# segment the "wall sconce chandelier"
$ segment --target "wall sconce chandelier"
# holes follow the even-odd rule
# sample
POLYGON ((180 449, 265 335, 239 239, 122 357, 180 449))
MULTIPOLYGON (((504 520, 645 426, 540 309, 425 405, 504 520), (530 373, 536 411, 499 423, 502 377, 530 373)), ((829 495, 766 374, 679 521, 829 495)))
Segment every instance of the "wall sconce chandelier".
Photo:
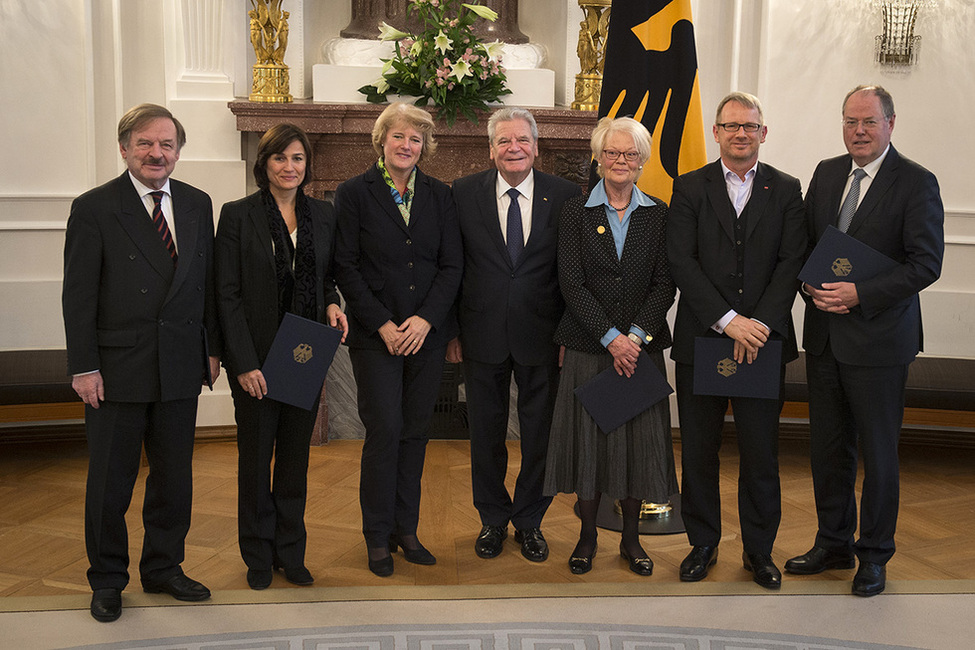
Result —
POLYGON ((871 4, 881 10, 883 21, 883 34, 875 37, 875 60, 882 65, 904 67, 916 64, 921 37, 914 34, 914 28, 919 10, 923 7, 933 8, 937 6, 936 0, 872 0, 871 4))

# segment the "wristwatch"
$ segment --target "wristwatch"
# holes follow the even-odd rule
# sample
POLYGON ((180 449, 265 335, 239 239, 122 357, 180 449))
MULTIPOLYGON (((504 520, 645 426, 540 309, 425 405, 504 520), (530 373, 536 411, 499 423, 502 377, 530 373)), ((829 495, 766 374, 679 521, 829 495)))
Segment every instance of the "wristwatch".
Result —
POLYGON ((641 338, 636 334, 630 331, 627 335, 629 339, 639 346, 642 347, 643 342, 641 338))

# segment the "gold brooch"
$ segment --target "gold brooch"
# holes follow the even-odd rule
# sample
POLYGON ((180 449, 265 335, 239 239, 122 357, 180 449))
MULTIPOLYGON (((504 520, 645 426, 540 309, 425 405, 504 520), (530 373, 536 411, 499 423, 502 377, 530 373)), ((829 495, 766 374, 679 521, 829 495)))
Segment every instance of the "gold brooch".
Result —
POLYGON ((601 225, 597 227, 597 233, 600 234, 600 235, 605 233, 606 229, 604 226, 601 225))

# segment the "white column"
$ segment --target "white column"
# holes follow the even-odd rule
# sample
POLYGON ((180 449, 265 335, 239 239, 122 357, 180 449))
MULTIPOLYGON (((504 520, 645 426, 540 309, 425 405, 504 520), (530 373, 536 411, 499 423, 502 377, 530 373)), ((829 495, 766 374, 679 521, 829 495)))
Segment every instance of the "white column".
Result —
POLYGON ((235 11, 243 11, 235 1, 228 6, 228 0, 177 0, 177 43, 175 99, 205 99, 229 101, 234 98, 233 83, 228 73, 233 52, 228 52, 227 46, 231 40, 227 36, 235 21, 243 28, 243 20, 233 21, 235 11))

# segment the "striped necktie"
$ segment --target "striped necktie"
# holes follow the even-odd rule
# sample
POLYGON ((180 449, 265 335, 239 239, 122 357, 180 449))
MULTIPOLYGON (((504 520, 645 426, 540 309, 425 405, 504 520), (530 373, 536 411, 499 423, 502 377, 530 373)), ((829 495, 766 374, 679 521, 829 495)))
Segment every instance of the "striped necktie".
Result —
POLYGON ((838 221, 838 229, 842 232, 846 233, 850 226, 858 205, 860 193, 860 183, 866 173, 861 167, 854 170, 849 191, 840 211, 838 221))
POLYGON ((175 265, 177 259, 177 251, 164 215, 163 215, 161 203, 164 193, 161 191, 154 191, 150 193, 154 201, 152 216, 152 220, 175 265))

